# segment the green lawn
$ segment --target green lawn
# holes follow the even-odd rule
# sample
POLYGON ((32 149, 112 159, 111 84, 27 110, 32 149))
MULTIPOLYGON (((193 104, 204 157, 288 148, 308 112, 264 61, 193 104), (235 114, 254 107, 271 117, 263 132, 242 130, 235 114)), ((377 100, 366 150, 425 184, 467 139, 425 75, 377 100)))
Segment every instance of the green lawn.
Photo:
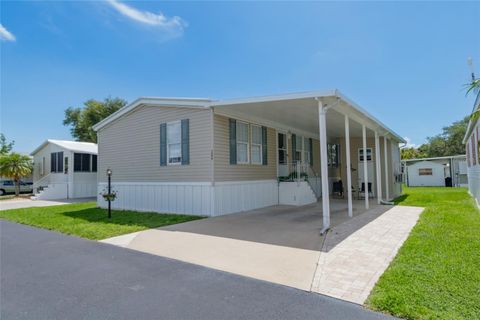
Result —
POLYGON ((390 313, 396 316, 409 319, 480 319, 480 213, 465 188, 419 188, 404 188, 404 195, 397 199, 398 205, 419 206, 426 208, 412 232, 389 267, 379 280, 367 301, 369 308, 390 313))
POLYGON ((94 240, 98 240, 151 228, 180 223, 202 218, 197 216, 137 212, 131 211, 112 211, 112 219, 107 219, 107 210, 98 208, 94 202, 88 203, 80 203, 57 206, 40 207, 0 211, 0 218, 24 224, 64 233, 94 240))

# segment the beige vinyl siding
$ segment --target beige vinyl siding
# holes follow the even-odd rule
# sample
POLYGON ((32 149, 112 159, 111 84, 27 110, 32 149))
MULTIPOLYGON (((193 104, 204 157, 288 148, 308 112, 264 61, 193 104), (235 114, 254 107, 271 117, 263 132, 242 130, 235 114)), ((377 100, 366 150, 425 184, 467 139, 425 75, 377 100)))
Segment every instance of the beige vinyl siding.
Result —
POLYGON ((98 176, 99 182, 106 182, 106 177, 104 173, 108 167, 113 171, 112 180, 122 182, 211 182, 211 110, 207 109, 179 108, 152 106, 144 106, 120 118, 102 129, 98 133, 99 154, 98 159, 98 176), (190 165, 176 165, 160 166, 160 124, 181 119, 189 119, 190 139, 190 165))
POLYGON ((230 164, 229 133, 229 118, 214 114, 214 140, 215 144, 214 153, 214 171, 215 181, 235 181, 276 179, 277 175, 276 162, 277 164, 276 145, 276 130, 268 127, 267 132, 268 165, 239 164, 233 165, 230 164))

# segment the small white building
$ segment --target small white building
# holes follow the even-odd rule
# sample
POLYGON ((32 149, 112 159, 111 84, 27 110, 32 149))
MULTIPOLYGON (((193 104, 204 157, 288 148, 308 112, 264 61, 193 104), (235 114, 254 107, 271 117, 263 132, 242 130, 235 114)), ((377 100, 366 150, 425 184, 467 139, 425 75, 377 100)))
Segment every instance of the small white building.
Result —
POLYGON ((34 195, 33 199, 43 199, 48 200, 74 198, 95 197, 97 189, 97 159, 98 149, 96 144, 92 143, 48 139, 31 153, 34 162, 33 173, 33 189, 34 195))
POLYGON ((403 164, 406 184, 411 187, 420 186, 441 186, 464 187, 468 186, 466 155, 454 155, 456 156, 436 157, 432 158, 414 159, 402 160, 403 164))

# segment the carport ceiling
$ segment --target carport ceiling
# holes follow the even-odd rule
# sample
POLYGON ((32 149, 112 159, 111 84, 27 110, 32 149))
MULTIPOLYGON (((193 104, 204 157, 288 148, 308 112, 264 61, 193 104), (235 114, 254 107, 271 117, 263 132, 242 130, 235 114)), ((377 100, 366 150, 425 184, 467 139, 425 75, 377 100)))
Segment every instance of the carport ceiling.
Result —
MULTIPOLYGON (((278 124, 282 127, 309 133, 314 136, 319 136, 319 128, 318 101, 313 98, 306 98, 302 99, 240 103, 213 106, 217 113, 253 122, 266 123, 266 122, 278 124)), ((344 137, 345 129, 344 114, 337 111, 352 113, 350 121, 350 137, 362 137, 362 125, 353 119, 358 118, 359 114, 354 114, 351 110, 347 110, 348 106, 342 101, 337 102, 336 97, 325 97, 321 99, 328 105, 334 106, 327 113, 326 119, 327 125, 327 136, 332 137, 344 137)), ((367 137, 374 137, 374 132, 367 129, 367 137)), ((385 131, 382 130, 381 135, 385 131)))

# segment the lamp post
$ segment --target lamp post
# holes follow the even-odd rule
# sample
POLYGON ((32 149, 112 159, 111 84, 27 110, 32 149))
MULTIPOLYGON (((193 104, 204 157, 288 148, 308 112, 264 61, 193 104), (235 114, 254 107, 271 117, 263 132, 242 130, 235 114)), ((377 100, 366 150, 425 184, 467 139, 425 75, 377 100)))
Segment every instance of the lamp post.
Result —
POLYGON ((111 219, 111 179, 112 171, 109 167, 106 172, 108 179, 108 218, 111 219))

